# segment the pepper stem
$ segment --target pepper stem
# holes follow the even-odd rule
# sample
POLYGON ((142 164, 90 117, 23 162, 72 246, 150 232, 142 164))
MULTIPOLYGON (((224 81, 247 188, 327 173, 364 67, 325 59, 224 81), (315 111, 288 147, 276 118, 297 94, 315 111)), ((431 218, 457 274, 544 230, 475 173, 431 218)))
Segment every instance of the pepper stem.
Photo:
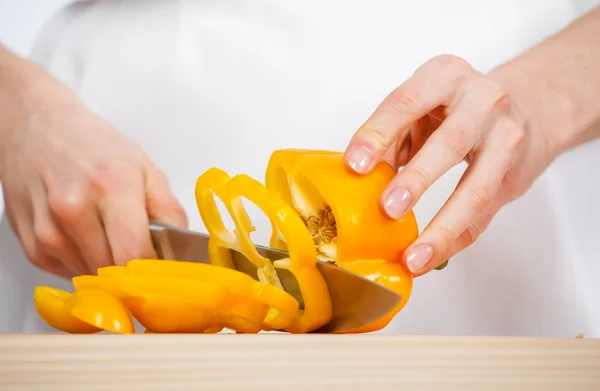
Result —
POLYGON ((449 261, 448 260, 444 262, 435 268, 435 270, 442 270, 447 266, 449 261))

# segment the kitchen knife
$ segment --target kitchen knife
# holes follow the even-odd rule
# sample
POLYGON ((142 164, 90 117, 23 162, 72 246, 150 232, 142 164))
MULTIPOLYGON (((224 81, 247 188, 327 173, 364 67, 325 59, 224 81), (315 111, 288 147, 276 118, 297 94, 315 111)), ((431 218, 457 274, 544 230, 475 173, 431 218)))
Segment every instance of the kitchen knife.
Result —
MULTIPOLYGON (((317 265, 327 283, 332 301, 332 318, 328 324, 312 332, 321 333, 343 333, 350 330, 373 322, 379 319, 398 305, 402 299, 401 295, 363 277, 327 262, 317 261, 317 265)), ((154 246, 160 259, 203 263, 210 264, 208 257, 208 245, 209 235, 180 228, 158 222, 151 222, 149 227, 154 246)), ((296 298, 300 304, 301 309, 304 305, 303 299, 297 281, 292 273, 283 269, 276 269, 284 290, 296 298)), ((231 249, 232 259, 236 269, 258 280, 256 269, 244 255, 231 249)), ((260 255, 273 261, 289 257, 287 252, 261 246, 256 246, 257 250, 260 255)))

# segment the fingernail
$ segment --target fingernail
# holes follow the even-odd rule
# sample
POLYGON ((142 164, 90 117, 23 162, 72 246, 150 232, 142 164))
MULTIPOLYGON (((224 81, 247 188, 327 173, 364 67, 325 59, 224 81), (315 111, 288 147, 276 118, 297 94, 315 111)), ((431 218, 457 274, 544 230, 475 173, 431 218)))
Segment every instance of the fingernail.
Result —
POLYGON ((388 195, 384 204, 384 208, 386 212, 391 218, 395 219, 399 219, 403 217, 407 210, 409 206, 410 202, 410 193, 404 188, 399 187, 392 190, 392 192, 388 195))
POLYGON ((407 255, 406 260, 408 268, 414 273, 418 272, 425 267, 432 257, 433 253, 432 247, 428 245, 418 245, 407 255))
POLYGON ((349 160, 349 164, 352 169, 358 173, 366 173, 371 163, 372 153, 370 149, 364 146, 359 146, 352 152, 349 160))

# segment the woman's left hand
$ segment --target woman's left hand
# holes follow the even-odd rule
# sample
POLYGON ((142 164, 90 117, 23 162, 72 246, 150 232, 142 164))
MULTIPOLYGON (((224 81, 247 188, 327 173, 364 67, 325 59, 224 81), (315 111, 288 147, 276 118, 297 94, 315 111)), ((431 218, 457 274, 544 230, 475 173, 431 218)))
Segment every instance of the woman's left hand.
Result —
POLYGON ((425 191, 443 174, 464 159, 469 165, 450 198, 411 246, 404 253, 404 260, 414 275, 422 275, 439 266, 455 254, 473 243, 484 230, 501 207, 523 194, 556 156, 551 135, 529 126, 529 120, 521 117, 516 96, 503 85, 502 77, 493 73, 487 76, 475 71, 464 59, 444 54, 430 60, 423 65, 404 83, 389 94, 367 121, 354 135, 345 153, 346 164, 357 173, 368 173, 377 162, 383 159, 396 168, 403 167, 383 192, 380 202, 382 207, 391 218, 399 219, 416 204, 425 191))

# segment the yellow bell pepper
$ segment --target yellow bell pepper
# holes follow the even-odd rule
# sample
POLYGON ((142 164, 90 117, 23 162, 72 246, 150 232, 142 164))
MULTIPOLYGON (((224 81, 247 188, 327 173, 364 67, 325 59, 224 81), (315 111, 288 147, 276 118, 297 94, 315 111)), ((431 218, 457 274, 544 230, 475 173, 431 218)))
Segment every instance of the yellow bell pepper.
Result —
MULTIPOLYGON (((313 241, 296 211, 275 194, 257 181, 245 175, 238 175, 231 178, 221 170, 214 168, 208 170, 198 178, 196 186, 196 197, 199 210, 210 237, 209 245, 212 264, 221 266, 232 267, 228 249, 239 251, 256 267, 260 281, 282 289, 275 269, 287 269, 294 275, 298 283, 305 307, 298 311, 292 322, 282 329, 295 333, 301 333, 313 330, 327 323, 332 315, 331 301, 326 283, 316 266, 316 253, 313 241), (251 232, 255 229, 242 203, 243 197, 261 209, 286 239, 287 247, 290 257, 273 263, 260 255, 250 237, 251 232), (223 225, 221 217, 216 207, 213 196, 218 196, 226 207, 235 225, 235 229, 233 233, 227 231, 223 225)), ((276 308, 272 308, 267 318, 272 322, 283 321, 281 312, 276 308)))
MULTIPOLYGON (((380 162, 369 175, 354 174, 345 167, 342 154, 328 151, 280 150, 273 153, 269 162, 266 175, 266 187, 295 209, 311 235, 320 260, 333 263, 385 286, 401 294, 404 299, 395 309, 376 322, 350 332, 366 332, 378 330, 386 326, 408 301, 412 290, 412 275, 400 260, 402 252, 418 236, 418 227, 412 211, 399 221, 390 219, 381 210, 378 201, 381 193, 396 173, 388 163, 380 162)), ((270 243, 273 248, 287 249, 289 244, 280 228, 281 224, 273 224, 273 232, 270 243)))

